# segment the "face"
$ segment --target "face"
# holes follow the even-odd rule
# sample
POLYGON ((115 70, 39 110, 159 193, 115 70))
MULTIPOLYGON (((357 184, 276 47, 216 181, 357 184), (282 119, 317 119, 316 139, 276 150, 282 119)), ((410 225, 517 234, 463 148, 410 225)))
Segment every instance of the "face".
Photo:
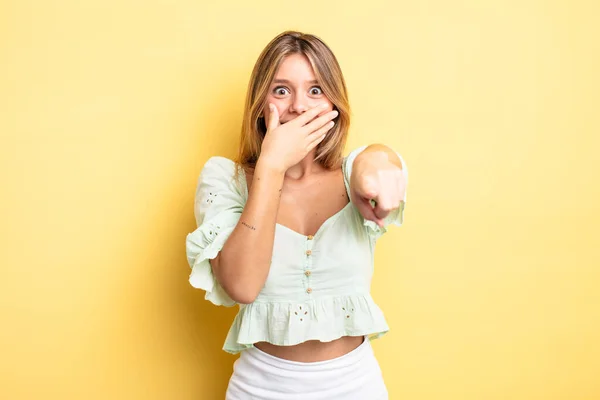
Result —
POLYGON ((319 84, 316 80, 312 67, 308 59, 303 54, 293 54, 286 57, 279 66, 269 90, 264 107, 264 113, 265 121, 269 121, 270 114, 268 104, 274 104, 278 111, 281 124, 290 121, 309 109, 324 103, 328 105, 326 109, 318 115, 321 115, 333 110, 333 105, 324 94, 319 84))

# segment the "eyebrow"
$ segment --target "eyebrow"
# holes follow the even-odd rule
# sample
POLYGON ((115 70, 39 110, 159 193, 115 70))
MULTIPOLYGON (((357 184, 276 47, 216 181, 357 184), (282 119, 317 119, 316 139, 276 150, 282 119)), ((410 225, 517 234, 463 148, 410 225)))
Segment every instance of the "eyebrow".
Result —
MULTIPOLYGON (((289 80, 285 79, 274 79, 273 83, 281 83, 290 84, 291 82, 289 80)), ((306 81, 306 83, 313 84, 318 84, 318 81, 316 80, 308 80, 310 81, 306 81)))

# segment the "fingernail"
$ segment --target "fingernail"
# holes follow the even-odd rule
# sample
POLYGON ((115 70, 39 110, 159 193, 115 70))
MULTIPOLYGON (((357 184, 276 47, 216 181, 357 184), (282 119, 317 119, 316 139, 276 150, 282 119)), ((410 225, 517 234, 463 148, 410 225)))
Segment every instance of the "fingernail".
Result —
POLYGON ((324 103, 325 104, 322 104, 321 103, 320 108, 326 108, 328 105, 324 103))
POLYGON ((269 107, 270 111, 274 111, 274 107, 273 104, 269 104, 269 107))

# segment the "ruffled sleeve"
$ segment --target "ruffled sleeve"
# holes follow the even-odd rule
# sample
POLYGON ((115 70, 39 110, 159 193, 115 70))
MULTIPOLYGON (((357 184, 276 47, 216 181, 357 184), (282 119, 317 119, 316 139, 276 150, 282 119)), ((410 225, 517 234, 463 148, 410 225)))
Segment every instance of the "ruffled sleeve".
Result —
MULTIPOLYGON (((377 239, 387 231, 389 226, 392 225, 400 226, 403 224, 404 216, 404 211, 406 200, 406 191, 405 191, 403 200, 401 202, 399 207, 390 212, 386 218, 384 218, 384 226, 380 227, 373 221, 363 219, 363 224, 366 228, 369 234, 373 239, 377 239)), ((343 167, 344 177, 349 197, 350 195, 350 179, 354 160, 361 152, 367 148, 367 144, 353 150, 343 159, 343 167)), ((405 162, 402 156, 397 151, 396 153, 401 161, 402 169, 406 184, 408 184, 408 170, 405 162)), ((375 205, 375 203, 373 199, 370 204, 375 205)))
POLYGON ((188 280, 192 286, 206 291, 205 299, 216 305, 233 306, 237 303, 227 294, 214 275, 209 260, 216 257, 237 224, 245 204, 241 185, 234 180, 235 165, 233 161, 223 157, 211 157, 205 164, 198 179, 195 197, 194 214, 198 228, 186 236, 186 251, 188 263, 192 269, 188 280))

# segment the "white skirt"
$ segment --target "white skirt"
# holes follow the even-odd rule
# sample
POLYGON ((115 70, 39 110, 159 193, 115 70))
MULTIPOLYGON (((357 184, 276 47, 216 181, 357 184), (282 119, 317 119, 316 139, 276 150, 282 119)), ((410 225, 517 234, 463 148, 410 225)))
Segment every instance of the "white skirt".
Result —
POLYGON ((288 360, 273 356, 255 347, 243 350, 233 366, 233 373, 229 382, 226 394, 226 400, 351 400, 388 400, 388 394, 381 371, 367 335, 363 343, 349 353, 333 359, 314 362, 301 362, 288 360))

